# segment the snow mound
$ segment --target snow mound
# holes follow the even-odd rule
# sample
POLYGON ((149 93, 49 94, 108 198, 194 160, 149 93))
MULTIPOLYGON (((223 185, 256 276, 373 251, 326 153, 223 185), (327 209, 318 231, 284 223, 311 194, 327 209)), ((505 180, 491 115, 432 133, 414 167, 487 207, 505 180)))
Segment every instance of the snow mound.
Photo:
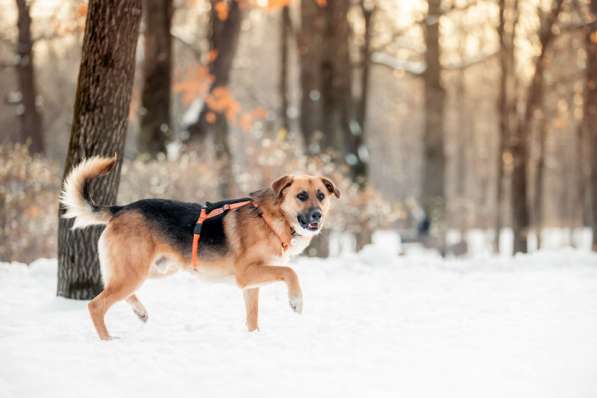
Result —
POLYGON ((260 332, 249 334, 244 330, 244 311, 241 292, 232 286, 204 284, 187 274, 147 282, 138 292, 150 315, 147 325, 139 322, 126 303, 117 304, 107 316, 108 328, 121 339, 105 343, 98 341, 86 311, 86 303, 56 298, 56 260, 39 260, 30 265, 0 263, 0 397, 160 397, 167 396, 270 397, 366 397, 597 397, 597 256, 572 250, 543 252, 511 259, 492 257, 443 261, 435 256, 397 257, 392 243, 382 239, 359 254, 329 259, 300 259, 295 262, 305 296, 304 315, 298 316, 289 310, 284 286, 272 285, 261 289, 260 332))

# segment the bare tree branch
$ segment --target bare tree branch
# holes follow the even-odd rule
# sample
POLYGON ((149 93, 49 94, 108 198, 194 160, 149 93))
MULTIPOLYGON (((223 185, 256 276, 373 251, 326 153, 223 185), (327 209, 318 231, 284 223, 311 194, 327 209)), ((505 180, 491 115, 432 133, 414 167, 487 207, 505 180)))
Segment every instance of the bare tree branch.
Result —
POLYGON ((576 24, 572 24, 564 26, 561 27, 559 31, 561 33, 569 33, 581 30, 589 29, 591 30, 597 27, 597 19, 592 20, 576 24))
POLYGON ((464 70, 477 65, 483 63, 492 59, 500 53, 497 51, 492 53, 484 55, 472 60, 464 62, 458 63, 454 63, 448 64, 442 67, 442 69, 449 70, 464 70))
MULTIPOLYGON (((439 21, 430 19, 426 17, 423 17, 416 20, 410 25, 396 29, 394 31, 389 39, 383 43, 373 48, 373 52, 382 51, 393 43, 399 38, 404 35, 414 28, 422 25, 423 24, 431 24, 436 23, 439 21)), ((456 3, 453 3, 448 7, 442 10, 440 14, 440 17, 448 14, 454 12, 459 12, 464 11, 478 4, 478 0, 471 0, 471 1, 461 6, 457 6, 456 3)))
MULTIPOLYGON (((416 77, 420 77, 426 72, 426 65, 422 62, 401 60, 389 54, 382 52, 374 52, 371 57, 371 62, 376 65, 385 67, 397 71, 402 71, 416 77)), ((458 63, 450 63, 442 66, 443 70, 451 71, 458 70, 464 70, 483 63, 492 59, 499 53, 497 51, 492 53, 480 56, 478 58, 464 62, 458 63)))
POLYGON ((201 53, 200 49, 178 35, 174 33, 171 33, 171 36, 173 39, 184 47, 191 51, 191 52, 197 60, 201 60, 201 53))
POLYGON ((41 42, 47 42, 66 37, 71 34, 75 33, 71 31, 69 32, 64 32, 60 33, 54 32, 47 34, 43 34, 39 36, 33 38, 32 40, 34 43, 41 42))
POLYGON ((380 52, 374 52, 371 56, 371 60, 372 64, 385 67, 395 71, 402 71, 407 73, 412 76, 416 77, 420 77, 424 74, 426 67, 423 62, 415 62, 400 60, 386 53, 380 52))

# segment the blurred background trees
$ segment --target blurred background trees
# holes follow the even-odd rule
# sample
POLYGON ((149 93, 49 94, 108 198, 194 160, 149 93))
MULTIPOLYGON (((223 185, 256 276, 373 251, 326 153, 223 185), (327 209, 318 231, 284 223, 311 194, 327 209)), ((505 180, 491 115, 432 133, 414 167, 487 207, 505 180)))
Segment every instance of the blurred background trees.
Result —
MULTIPOLYGON (((144 0, 124 151, 126 159, 119 199, 128 200, 150 195, 201 201, 245 194, 285 172, 329 173, 340 181, 347 194, 337 211, 332 226, 357 248, 365 246, 376 228, 393 228, 443 252, 466 237, 468 230, 481 230, 496 252, 527 252, 547 243, 541 231, 555 227, 567 231, 565 244, 579 245, 589 228, 597 225, 597 160, 592 149, 597 146, 597 4, 592 0, 144 0), (188 170, 201 170, 201 174, 189 175, 188 170), (169 178, 159 172, 161 163, 169 178)), ((29 143, 29 149, 52 169, 59 169, 67 157, 85 22, 90 6, 81 0, 1 0, 5 12, 0 15, 0 123, 2 144, 29 143)), ((314 246, 320 256, 330 250, 328 240, 314 246)), ((13 203, 11 190, 3 188, 4 203, 13 203)), ((98 128, 93 132, 107 138, 112 133, 98 128)), ((58 191, 58 180, 44 183, 58 191)), ((32 199, 31 206, 44 208, 32 199)))
POLYGON ((160 153, 166 153, 166 146, 171 136, 171 107, 172 65, 173 64, 171 27, 174 8, 172 0, 144 0, 143 7, 144 29, 143 33, 144 45, 144 61, 142 67, 143 80, 142 87, 140 115, 140 122, 138 138, 138 152, 154 158, 160 153))

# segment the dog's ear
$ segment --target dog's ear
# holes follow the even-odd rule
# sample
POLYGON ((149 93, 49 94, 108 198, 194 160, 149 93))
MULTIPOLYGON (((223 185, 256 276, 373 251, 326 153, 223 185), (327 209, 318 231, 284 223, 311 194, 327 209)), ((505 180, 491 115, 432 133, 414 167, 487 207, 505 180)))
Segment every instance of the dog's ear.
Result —
POLYGON ((326 177, 321 177, 321 179, 323 183, 326 187, 328 189, 329 193, 333 193, 337 198, 340 198, 341 194, 335 183, 330 179, 326 177))
POLYGON ((283 191, 291 185, 293 181, 293 177, 287 175, 277 178, 272 184, 272 190, 273 190, 276 197, 277 198, 281 197, 283 193, 283 191))

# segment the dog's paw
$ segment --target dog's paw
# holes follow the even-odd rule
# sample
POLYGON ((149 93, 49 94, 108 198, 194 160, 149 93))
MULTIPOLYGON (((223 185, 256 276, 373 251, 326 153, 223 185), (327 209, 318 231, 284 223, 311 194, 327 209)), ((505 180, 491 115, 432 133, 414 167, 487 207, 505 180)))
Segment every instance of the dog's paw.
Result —
POLYGON ((135 310, 134 312, 141 321, 145 323, 146 322, 148 321, 148 313, 145 311, 137 311, 135 310))
POLYGON ((109 341, 118 340, 121 338, 117 336, 113 336, 107 335, 109 336, 100 336, 100 340, 103 341, 109 341))
POLYGON ((297 313, 301 314, 303 310, 303 302, 302 293, 301 295, 293 296, 289 297, 289 304, 292 310, 297 313))

